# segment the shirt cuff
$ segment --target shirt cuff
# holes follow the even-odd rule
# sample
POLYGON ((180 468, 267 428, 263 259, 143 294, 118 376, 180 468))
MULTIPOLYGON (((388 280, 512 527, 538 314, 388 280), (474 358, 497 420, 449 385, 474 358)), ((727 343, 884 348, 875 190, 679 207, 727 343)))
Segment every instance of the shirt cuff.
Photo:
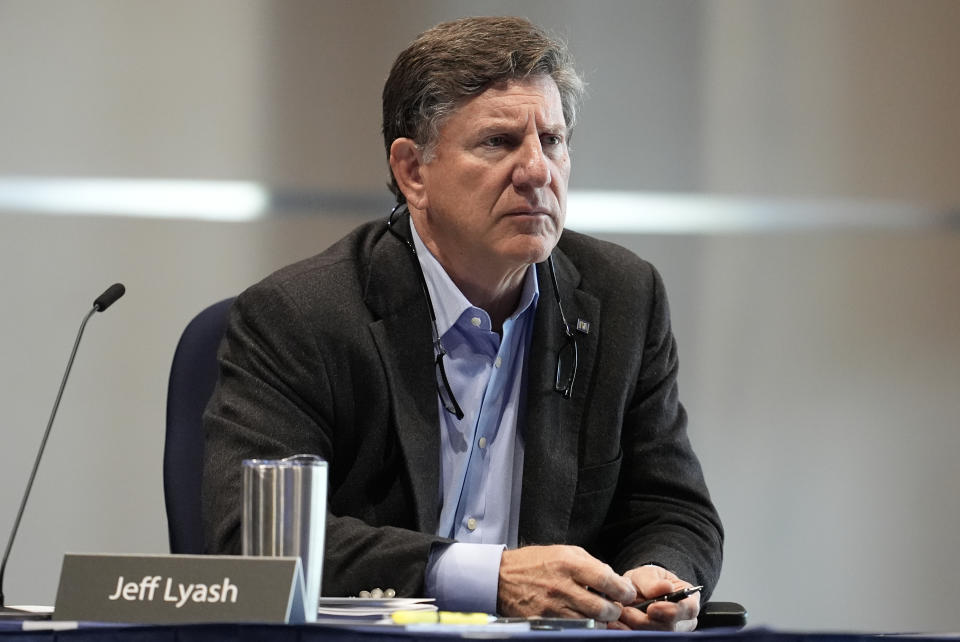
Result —
POLYGON ((434 545, 426 568, 425 583, 427 597, 435 597, 438 609, 453 611, 495 613, 496 609, 501 555, 506 546, 500 545, 464 543, 434 545))

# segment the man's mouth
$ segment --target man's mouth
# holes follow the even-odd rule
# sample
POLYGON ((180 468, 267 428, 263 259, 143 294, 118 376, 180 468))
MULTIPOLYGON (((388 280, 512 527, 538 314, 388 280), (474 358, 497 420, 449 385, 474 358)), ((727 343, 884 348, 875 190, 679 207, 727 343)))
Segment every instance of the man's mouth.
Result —
POLYGON ((537 208, 533 208, 529 209, 520 209, 511 211, 506 214, 507 216, 520 217, 544 217, 555 218, 554 214, 549 211, 549 210, 537 208))

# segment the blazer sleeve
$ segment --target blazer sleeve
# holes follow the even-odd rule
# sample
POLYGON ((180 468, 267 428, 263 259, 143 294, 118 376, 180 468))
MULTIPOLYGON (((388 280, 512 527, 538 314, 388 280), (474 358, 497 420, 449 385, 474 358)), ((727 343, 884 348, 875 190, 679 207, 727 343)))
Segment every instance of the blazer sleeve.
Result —
POLYGON ((604 529, 603 539, 614 568, 621 572, 645 564, 654 564, 673 571, 682 579, 706 586, 704 599, 708 598, 718 579, 722 560, 723 528, 706 486, 701 467, 687 436, 687 415, 679 400, 677 383, 678 361, 676 343, 671 329, 669 308, 663 283, 655 269, 648 264, 652 277, 649 311, 642 342, 642 358, 635 386, 624 410, 621 446, 624 458, 617 490, 604 529))
MULTIPOLYGON (((240 554, 242 460, 248 458, 280 458, 299 453, 315 453, 329 462, 330 496, 337 493, 338 480, 356 463, 338 450, 337 443, 353 441, 352 431, 361 431, 360 425, 343 425, 336 412, 337 380, 349 381, 352 374, 345 369, 344 345, 351 341, 318 341, 317 321, 304 312, 302 299, 287 292, 281 282, 268 280, 240 294, 230 313, 225 337, 219 350, 219 380, 205 413, 206 444, 202 503, 206 550, 210 553, 240 554)), ((432 544, 443 540, 433 535, 385 524, 378 526, 351 514, 349 508, 333 511, 328 503, 322 595, 355 595, 362 589, 393 587, 401 597, 424 594, 424 571, 432 544)), ((340 507, 360 506, 362 497, 345 491, 336 496, 340 507)), ((363 322, 355 325, 365 331, 363 322)))

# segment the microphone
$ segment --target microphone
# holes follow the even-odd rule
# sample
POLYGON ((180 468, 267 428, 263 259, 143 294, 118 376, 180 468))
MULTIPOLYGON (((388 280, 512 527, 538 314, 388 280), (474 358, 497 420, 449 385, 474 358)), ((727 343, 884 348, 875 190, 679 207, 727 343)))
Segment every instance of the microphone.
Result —
POLYGON ((125 294, 125 286, 119 282, 112 285, 94 301, 93 306, 94 309, 99 312, 103 312, 111 305, 125 294))
POLYGON ((75 358, 80 341, 87 323, 92 315, 96 312, 102 312, 124 295, 126 289, 120 282, 111 286, 95 300, 91 309, 83 319, 67 363, 66 369, 47 424, 11 533, 9 537, 0 567, 0 619, 49 619, 49 614, 37 614, 10 608, 5 606, 3 591, 3 580, 7 563, 38 468, 46 444, 75 358))

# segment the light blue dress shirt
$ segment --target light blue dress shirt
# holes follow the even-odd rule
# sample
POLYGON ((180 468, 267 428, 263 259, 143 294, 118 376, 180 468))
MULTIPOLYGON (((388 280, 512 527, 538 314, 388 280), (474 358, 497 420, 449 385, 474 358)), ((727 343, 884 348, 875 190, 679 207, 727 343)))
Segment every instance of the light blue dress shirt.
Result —
POLYGON ((439 607, 446 610, 495 612, 500 558, 504 548, 517 546, 523 460, 523 434, 521 422, 525 401, 525 371, 539 291, 534 266, 527 269, 517 308, 503 324, 502 336, 493 331, 489 314, 468 301, 421 240, 411 219, 411 232, 436 316, 438 333, 446 351, 444 365, 448 380, 465 417, 459 420, 445 409, 438 398, 441 438, 441 510, 437 535, 456 539, 458 543, 434 548, 425 575, 427 595, 436 598, 439 607))

